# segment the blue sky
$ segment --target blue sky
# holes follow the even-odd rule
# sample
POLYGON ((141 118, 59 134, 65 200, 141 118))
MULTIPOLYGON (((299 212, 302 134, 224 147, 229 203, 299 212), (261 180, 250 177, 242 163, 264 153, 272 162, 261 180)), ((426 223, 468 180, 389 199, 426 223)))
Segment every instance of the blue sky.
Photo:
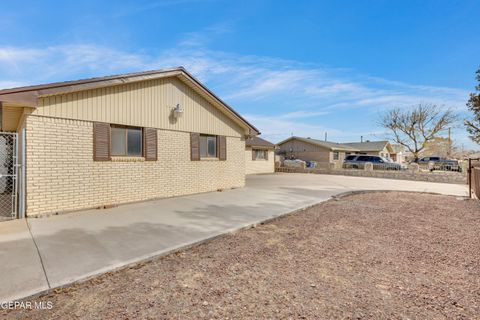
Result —
MULTIPOLYGON (((359 140, 361 135, 368 139, 384 139, 387 133, 376 124, 380 111, 397 106, 404 107, 420 103, 434 103, 455 109, 463 117, 467 116, 465 104, 475 85, 474 73, 480 65, 479 17, 480 1, 431 0, 271 1, 242 1, 188 0, 136 1, 2 1, 0 5, 0 88, 177 66, 184 66, 261 130, 266 138, 276 142, 292 134, 321 138, 328 132, 329 140, 344 142, 359 140)), ((464 128, 453 128, 455 143, 469 148, 477 147, 468 140, 464 128)))

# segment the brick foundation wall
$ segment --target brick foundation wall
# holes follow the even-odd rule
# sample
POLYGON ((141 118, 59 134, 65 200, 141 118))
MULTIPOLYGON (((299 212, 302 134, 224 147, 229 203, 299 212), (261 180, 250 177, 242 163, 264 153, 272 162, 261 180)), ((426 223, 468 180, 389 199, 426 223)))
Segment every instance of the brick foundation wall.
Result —
POLYGON ((245 186, 245 142, 237 137, 227 137, 227 161, 210 160, 190 161, 190 134, 186 132, 158 130, 158 161, 145 161, 141 158, 119 158, 106 162, 93 162, 93 122, 34 116, 29 116, 26 121, 27 159, 27 215, 33 215, 60 212, 167 197, 184 195, 245 186))

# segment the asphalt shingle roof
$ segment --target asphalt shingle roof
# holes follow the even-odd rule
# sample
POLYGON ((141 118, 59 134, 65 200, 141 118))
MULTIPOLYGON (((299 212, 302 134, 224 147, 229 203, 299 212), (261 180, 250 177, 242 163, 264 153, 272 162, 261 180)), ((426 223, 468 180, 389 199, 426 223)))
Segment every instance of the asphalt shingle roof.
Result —
POLYGON ((306 138, 298 137, 295 136, 278 143, 279 145, 291 140, 294 139, 308 143, 320 146, 335 151, 343 151, 352 152, 359 151, 359 150, 355 148, 345 144, 327 141, 314 139, 310 138, 306 138))
POLYGON ((345 145, 347 145, 353 148, 355 148, 361 151, 382 151, 389 142, 387 141, 367 141, 365 142, 359 142, 345 143, 345 145))
POLYGON ((246 146, 249 147, 260 147, 269 148, 273 149, 275 146, 274 144, 269 142, 269 141, 263 139, 255 136, 255 137, 250 138, 246 139, 246 146))

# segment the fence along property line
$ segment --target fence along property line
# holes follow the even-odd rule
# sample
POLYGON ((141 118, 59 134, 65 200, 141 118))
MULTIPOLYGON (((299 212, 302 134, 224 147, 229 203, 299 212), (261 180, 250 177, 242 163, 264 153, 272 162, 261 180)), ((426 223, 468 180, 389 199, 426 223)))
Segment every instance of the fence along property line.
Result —
POLYGON ((374 170, 371 167, 370 170, 360 169, 332 168, 311 168, 295 167, 277 166, 275 169, 276 172, 287 173, 299 173, 322 174, 339 175, 363 177, 369 177, 391 179, 434 182, 460 184, 467 185, 467 175, 465 171, 462 173, 456 172, 428 171, 399 170, 395 170, 390 168, 385 170, 374 170))

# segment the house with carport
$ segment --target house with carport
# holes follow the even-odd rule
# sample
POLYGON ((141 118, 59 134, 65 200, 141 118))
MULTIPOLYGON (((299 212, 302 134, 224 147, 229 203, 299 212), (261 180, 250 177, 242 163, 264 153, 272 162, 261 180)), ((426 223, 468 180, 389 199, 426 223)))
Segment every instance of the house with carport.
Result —
MULTIPOLYGON (((16 217, 32 216, 111 206, 125 203, 241 187, 245 186, 246 162, 245 140, 260 134, 256 128, 184 69, 180 68, 134 73, 0 90, 1 137, 12 142, 7 155, 12 160, 12 192, 10 199, 14 200, 11 210, 16 217)), ((273 158, 270 147, 265 147, 267 160, 273 158)))

